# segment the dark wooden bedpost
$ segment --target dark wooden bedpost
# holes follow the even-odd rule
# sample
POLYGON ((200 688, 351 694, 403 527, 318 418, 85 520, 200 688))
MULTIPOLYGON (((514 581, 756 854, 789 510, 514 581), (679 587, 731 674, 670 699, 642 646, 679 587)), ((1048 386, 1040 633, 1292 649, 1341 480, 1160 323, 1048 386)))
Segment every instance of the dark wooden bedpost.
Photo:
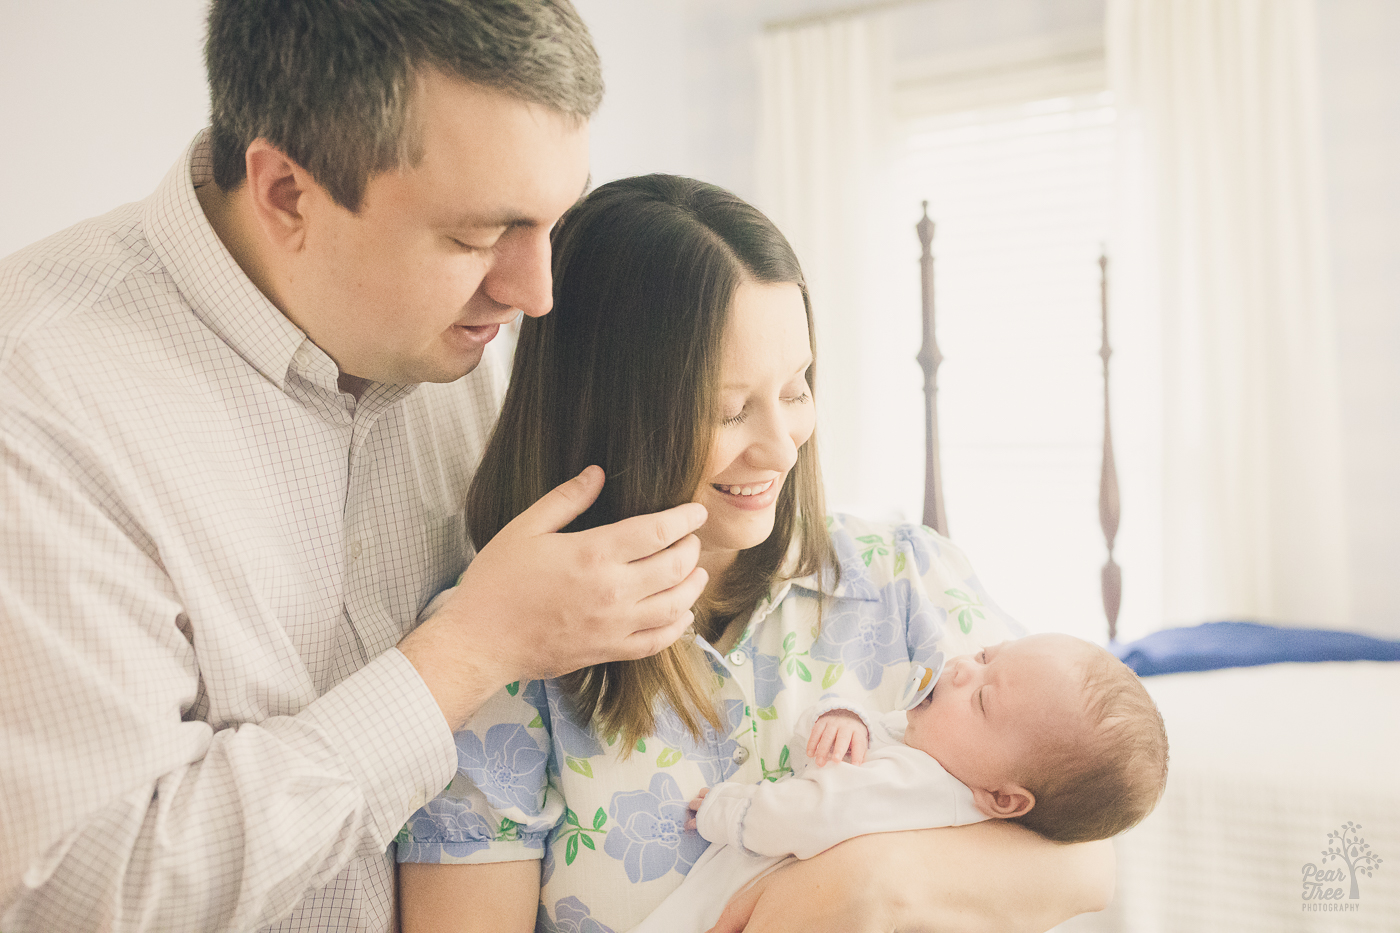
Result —
POLYGON ((935 226, 928 216, 928 201, 922 201, 923 216, 916 226, 922 249, 921 258, 923 341, 917 359, 924 372, 926 439, 925 488, 923 514, 923 523, 945 537, 949 534, 941 481, 941 468, 937 406, 937 370, 943 358, 936 343, 934 307, 932 240, 935 226))
POLYGON ((1100 351, 1103 367, 1104 393, 1104 441, 1099 502, 1100 523, 1106 540, 1108 556, 1101 572, 1102 599, 1107 620, 1109 641, 1115 641, 1117 636, 1117 622, 1121 604, 1122 582, 1121 569, 1113 559, 1113 550, 1120 517, 1120 502, 1111 432, 1109 376, 1109 361, 1112 354, 1108 333, 1108 257, 1102 253, 1099 259, 1101 274, 1101 316, 1102 342, 1100 351))

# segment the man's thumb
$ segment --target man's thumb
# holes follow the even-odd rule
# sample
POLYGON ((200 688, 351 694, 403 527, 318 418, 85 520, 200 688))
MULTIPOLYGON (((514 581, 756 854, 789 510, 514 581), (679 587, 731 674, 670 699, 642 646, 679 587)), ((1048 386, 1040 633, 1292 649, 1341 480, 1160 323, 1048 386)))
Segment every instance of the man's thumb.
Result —
POLYGON ((584 512, 597 498, 603 488, 604 480, 603 469, 591 464, 575 477, 554 488, 510 523, 522 525, 522 530, 529 534, 545 534, 559 531, 584 512))

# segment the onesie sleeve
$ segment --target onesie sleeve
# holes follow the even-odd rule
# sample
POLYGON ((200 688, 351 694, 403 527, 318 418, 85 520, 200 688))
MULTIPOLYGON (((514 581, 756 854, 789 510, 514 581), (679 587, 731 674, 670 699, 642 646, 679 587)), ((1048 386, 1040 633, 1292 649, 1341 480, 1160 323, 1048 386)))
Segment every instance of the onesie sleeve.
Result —
POLYGON ((697 814, 697 829, 706 840, 733 845, 752 855, 811 857, 843 841, 864 834, 960 825, 987 819, 975 808, 970 790, 947 773, 932 757, 903 745, 879 749, 860 767, 841 761, 821 768, 810 767, 782 781, 751 784, 725 783, 712 787, 697 814))
POLYGON ((399 862, 478 863, 542 858, 546 836, 564 815, 563 795, 549 780, 550 718, 543 681, 515 683, 495 694, 454 738, 458 757, 457 773, 443 792, 411 816, 397 838, 397 858, 399 862))

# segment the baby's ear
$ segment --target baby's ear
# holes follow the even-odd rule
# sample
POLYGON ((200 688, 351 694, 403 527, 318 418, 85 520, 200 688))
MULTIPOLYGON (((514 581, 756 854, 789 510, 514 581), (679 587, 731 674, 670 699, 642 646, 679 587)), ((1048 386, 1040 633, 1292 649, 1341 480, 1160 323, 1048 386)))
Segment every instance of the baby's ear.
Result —
POLYGON ((1035 802, 1034 795, 1021 785, 1009 784, 998 789, 972 788, 975 804, 981 812, 992 818, 1009 819, 1022 816, 1033 808, 1035 802))

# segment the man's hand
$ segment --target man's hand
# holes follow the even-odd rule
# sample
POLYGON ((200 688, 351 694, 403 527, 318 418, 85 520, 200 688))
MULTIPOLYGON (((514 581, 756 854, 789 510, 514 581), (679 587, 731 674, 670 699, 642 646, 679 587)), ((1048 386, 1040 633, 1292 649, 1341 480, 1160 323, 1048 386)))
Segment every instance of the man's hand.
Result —
POLYGON ((846 709, 837 709, 825 713, 817 719, 812 729, 806 749, 806 755, 820 767, 831 761, 843 761, 849 753, 851 763, 858 765, 863 763, 868 749, 869 731, 858 715, 846 709))
POLYGON ((651 656, 674 642, 694 620, 690 608, 706 586, 706 571, 697 567, 700 545, 693 533, 706 519, 704 507, 693 503, 576 533, 558 533, 595 501, 604 481, 601 469, 592 466, 543 497, 504 528, 479 552, 444 605, 398 645, 419 671, 453 729, 460 727, 493 692, 512 681, 552 677, 598 663, 651 656))

